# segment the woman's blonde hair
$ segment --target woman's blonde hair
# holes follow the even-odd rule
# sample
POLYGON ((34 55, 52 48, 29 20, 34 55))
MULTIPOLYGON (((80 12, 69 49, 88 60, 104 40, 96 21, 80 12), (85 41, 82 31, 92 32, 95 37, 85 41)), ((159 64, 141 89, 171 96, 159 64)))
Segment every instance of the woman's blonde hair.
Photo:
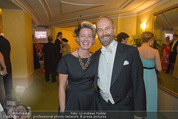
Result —
POLYGON ((143 32, 141 35, 141 38, 145 44, 147 42, 153 37, 154 37, 154 34, 152 32, 146 31, 147 32, 143 32))
MULTIPOLYGON (((94 42, 93 45, 95 42, 96 30, 94 26, 91 22, 85 21, 84 21, 79 24, 78 25, 75 29, 74 31, 75 35, 75 37, 78 37, 81 29, 83 28, 87 28, 92 30, 93 40, 94 38, 94 42)), ((76 38, 76 40, 79 45, 79 42, 76 38)))

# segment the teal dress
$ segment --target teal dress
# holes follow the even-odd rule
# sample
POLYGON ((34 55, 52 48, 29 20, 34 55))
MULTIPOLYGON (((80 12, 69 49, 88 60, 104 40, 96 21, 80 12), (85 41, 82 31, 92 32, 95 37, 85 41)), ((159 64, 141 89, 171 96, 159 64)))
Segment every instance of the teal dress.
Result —
POLYGON ((142 64, 143 62, 144 72, 144 81, 146 92, 146 101, 147 103, 146 104, 148 113, 150 111, 155 111, 153 112, 157 111, 157 78, 155 68, 154 69, 155 64, 155 60, 148 60, 141 58, 142 64))

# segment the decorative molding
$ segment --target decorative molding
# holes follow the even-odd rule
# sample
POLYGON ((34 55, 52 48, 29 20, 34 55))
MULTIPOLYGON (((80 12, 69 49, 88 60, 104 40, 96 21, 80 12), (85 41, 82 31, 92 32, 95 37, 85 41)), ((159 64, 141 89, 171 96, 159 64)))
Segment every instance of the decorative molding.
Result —
POLYGON ((176 8, 178 8, 178 3, 174 5, 162 10, 155 13, 154 12, 154 16, 156 16, 165 12, 172 10, 176 8))
POLYGON ((125 8, 135 0, 127 0, 119 7, 124 8, 125 8))
POLYGON ((59 1, 60 14, 61 16, 63 13, 63 6, 61 1, 59 1))
POLYGON ((152 9, 165 3, 171 0, 162 0, 161 2, 157 2, 157 3, 148 7, 142 11, 137 13, 139 14, 137 15, 139 15, 152 10, 152 9))
POLYGON ((48 6, 44 6, 47 4, 43 2, 46 2, 42 0, 38 0, 41 5, 43 8, 49 21, 50 21, 50 18, 48 9, 46 7, 48 6))
MULTIPOLYGON (((44 24, 43 20, 42 19, 38 14, 36 10, 37 9, 33 9, 35 8, 30 4, 28 0, 25 0, 26 2, 33 10, 40 21, 41 22, 44 24)), ((30 11, 29 10, 29 12, 30 12, 30 11)))
POLYGON ((45 0, 45 1, 48 11, 50 17, 50 21, 52 18, 52 12, 48 3, 47 0, 45 0))
POLYGON ((38 23, 39 25, 39 22, 37 18, 28 10, 24 7, 26 6, 23 6, 23 5, 20 1, 16 0, 12 0, 12 2, 13 2, 22 9, 30 16, 31 16, 31 17, 37 25, 38 23))
POLYGON ((169 22, 168 23, 168 19, 163 15, 160 15, 160 16, 164 22, 165 22, 167 26, 171 26, 169 22))
POLYGON ((137 15, 137 13, 129 12, 127 13, 119 14, 119 18, 123 18, 136 17, 137 15))
POLYGON ((6 9, 0 9, 3 11, 25 11, 23 10, 18 10, 6 9))
MULTIPOLYGON (((71 22, 72 25, 73 23, 72 19, 73 20, 76 20, 76 22, 80 19, 87 19, 88 21, 88 17, 92 22, 93 20, 91 19, 97 19, 95 18, 103 14, 108 15, 113 19, 122 18, 136 17, 137 16, 151 10, 156 7, 160 5, 169 1, 171 0, 154 0, 153 2, 149 0, 144 0, 142 4, 141 2, 140 5, 135 8, 131 10, 124 9, 131 5, 136 0, 128 0, 122 1, 123 3, 119 6, 121 7, 112 7, 107 9, 107 8, 103 10, 96 10, 96 12, 88 13, 86 12, 80 15, 72 17, 68 17, 70 14, 63 14, 63 4, 73 5, 80 6, 78 7, 83 6, 90 7, 91 5, 92 9, 94 6, 95 8, 99 6, 104 6, 109 5, 109 3, 97 4, 85 4, 81 3, 82 1, 79 3, 70 2, 65 0, 59 0, 60 14, 61 15, 60 19, 56 19, 56 21, 52 21, 52 15, 53 15, 49 4, 47 0, 38 0, 42 8, 43 8, 47 18, 46 20, 41 17, 38 15, 38 11, 29 3, 32 1, 26 0, 22 1, 18 0, 12 0, 12 2, 13 2, 26 12, 34 21, 37 25, 48 25, 67 24, 71 24, 65 22, 71 22), (30 8, 26 7, 25 6, 23 3, 24 2, 26 2, 30 8), (148 6, 145 8, 142 6, 144 5, 148 6), (149 6, 145 4, 150 3, 149 6), (123 12, 125 13, 121 13, 121 11, 123 12), (114 11, 114 15, 113 13, 114 11), (154 2, 155 1, 157 2, 154 2), (126 11, 123 11, 124 10, 126 11)), ((78 13, 81 11, 76 11, 72 13, 71 14, 78 13)), ((87 10, 86 8, 85 10, 87 10)))
POLYGON ((84 6, 101 6, 108 5, 108 3, 100 4, 89 4, 75 3, 69 2, 60 0, 61 3, 70 4, 71 5, 84 6))
POLYGON ((175 92, 159 84, 158 83, 158 87, 164 91, 177 98, 178 98, 178 93, 175 92))

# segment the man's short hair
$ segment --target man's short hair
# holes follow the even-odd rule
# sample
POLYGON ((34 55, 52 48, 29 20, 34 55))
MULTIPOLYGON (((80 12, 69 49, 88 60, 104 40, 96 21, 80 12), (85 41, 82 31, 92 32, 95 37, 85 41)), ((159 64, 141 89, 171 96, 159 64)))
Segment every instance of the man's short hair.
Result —
POLYGON ((118 42, 122 42, 122 39, 126 40, 124 39, 129 38, 129 35, 124 32, 122 32, 117 35, 117 40, 118 42))
POLYGON ((52 35, 49 35, 48 37, 48 41, 53 41, 53 39, 52 35))
POLYGON ((178 35, 176 33, 174 34, 172 35, 178 38, 178 35))
POLYGON ((62 32, 58 32, 57 37, 60 35, 62 35, 62 32))

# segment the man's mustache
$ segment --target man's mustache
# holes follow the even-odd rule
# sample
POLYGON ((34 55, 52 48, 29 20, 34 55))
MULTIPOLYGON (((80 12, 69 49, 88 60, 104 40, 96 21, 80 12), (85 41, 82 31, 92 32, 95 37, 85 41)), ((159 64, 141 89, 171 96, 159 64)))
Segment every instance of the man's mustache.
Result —
POLYGON ((99 38, 110 37, 109 33, 108 35, 104 35, 99 38))

